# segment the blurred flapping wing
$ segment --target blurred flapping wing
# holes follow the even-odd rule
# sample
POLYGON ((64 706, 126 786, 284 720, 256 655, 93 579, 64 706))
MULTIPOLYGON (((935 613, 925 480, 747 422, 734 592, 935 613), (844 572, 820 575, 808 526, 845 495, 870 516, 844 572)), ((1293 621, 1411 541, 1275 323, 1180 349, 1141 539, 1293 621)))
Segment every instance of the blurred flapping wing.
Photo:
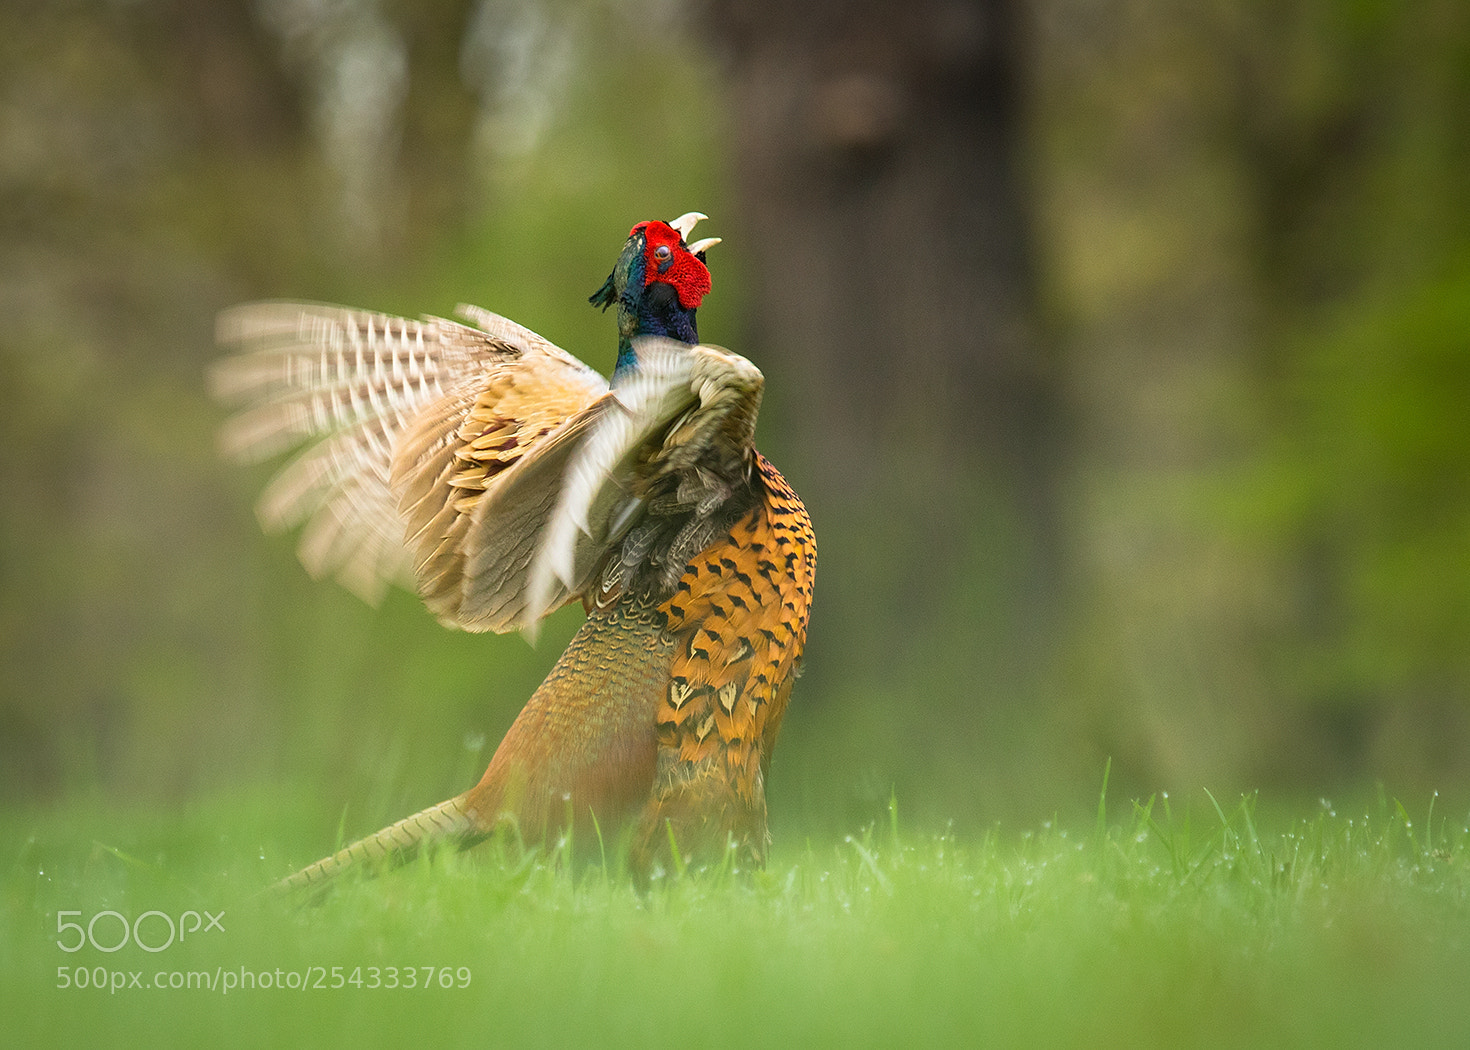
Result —
POLYGON ((305 523, 298 553, 313 576, 335 575, 347 588, 370 602, 380 601, 387 583, 417 584, 437 613, 433 561, 438 545, 423 527, 446 507, 453 508, 477 492, 468 484, 477 465, 488 480, 524 456, 537 440, 608 390, 604 377, 530 330, 486 311, 461 306, 460 313, 477 327, 440 318, 413 320, 325 305, 269 302, 243 305, 221 313, 216 329, 220 345, 237 353, 217 363, 210 378, 217 398, 243 408, 221 431, 221 447, 234 459, 253 463, 305 445, 269 483, 257 507, 265 528, 278 532, 305 523), (443 478, 425 474, 446 459, 458 465, 443 478), (533 409, 523 428, 514 412, 533 409), (510 397, 504 410, 496 410, 500 396, 510 397), (405 522, 420 524, 406 535, 405 522))
POLYGON ((305 523, 299 552, 313 576, 333 575, 365 600, 378 601, 388 582, 414 586, 432 612, 446 624, 476 631, 533 630, 540 617, 583 594, 617 542, 650 514, 650 494, 675 486, 653 504, 679 509, 686 538, 673 544, 674 562, 703 542, 701 504, 714 506, 722 492, 702 492, 702 456, 748 456, 763 379, 747 360, 722 349, 653 337, 635 339, 639 363, 613 390, 596 371, 529 330, 487 311, 460 307, 470 325, 438 318, 412 320, 330 306, 265 302, 228 310, 219 318, 219 341, 240 353, 218 363, 212 376, 217 397, 245 407, 222 430, 223 449, 235 459, 255 462, 304 445, 268 485, 257 507, 264 526, 275 532, 305 523))

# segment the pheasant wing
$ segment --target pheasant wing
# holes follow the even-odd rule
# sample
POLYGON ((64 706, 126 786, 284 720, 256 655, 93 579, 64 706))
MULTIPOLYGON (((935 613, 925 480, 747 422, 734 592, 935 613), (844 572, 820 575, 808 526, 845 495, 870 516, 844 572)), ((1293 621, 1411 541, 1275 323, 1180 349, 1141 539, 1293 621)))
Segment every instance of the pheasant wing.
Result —
POLYGON ((535 376, 546 398, 542 414, 575 414, 607 389, 602 376, 533 332, 488 312, 462 306, 460 313, 478 327, 440 318, 411 319, 317 304, 257 302, 223 312, 217 325, 219 343, 239 353, 218 363, 211 376, 216 397, 245 407, 224 426, 220 440, 226 452, 240 461, 261 461, 298 446, 305 446, 269 483, 257 507, 265 527, 278 532, 305 523, 298 553, 314 576, 332 575, 369 602, 379 601, 387 584, 413 581, 419 553, 407 545, 393 480, 394 462, 406 438, 415 437, 419 451, 428 451, 435 433, 447 444, 475 411, 494 401, 487 391, 508 373, 535 376))
MULTIPOLYGON (((421 598, 444 623, 470 630, 504 632, 525 626, 540 617, 526 615, 526 574, 562 483, 569 457, 582 437, 604 413, 610 397, 605 379, 583 383, 565 368, 547 360, 536 367, 499 368, 467 388, 453 391, 429 410, 405 434, 392 461, 390 480, 405 527, 421 598)), ((541 613, 563 604, 571 595, 563 590, 541 613)))
POLYGON ((594 572, 614 545, 649 512, 650 495, 677 474, 698 488, 701 461, 713 454, 742 464, 748 459, 764 377, 747 359, 714 346, 689 346, 669 339, 646 337, 635 340, 639 363, 637 370, 589 411, 566 461, 565 477, 529 572, 526 615, 530 621, 571 594, 583 594, 594 572))

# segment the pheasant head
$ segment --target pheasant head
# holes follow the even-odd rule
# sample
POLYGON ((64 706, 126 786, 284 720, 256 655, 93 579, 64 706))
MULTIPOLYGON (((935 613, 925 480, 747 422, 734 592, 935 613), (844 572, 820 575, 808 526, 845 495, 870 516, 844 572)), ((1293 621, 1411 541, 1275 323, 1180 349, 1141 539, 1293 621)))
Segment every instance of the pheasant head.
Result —
POLYGON ((690 244, 686 240, 696 223, 707 216, 691 211, 670 222, 646 221, 634 226, 613 270, 604 285, 588 299, 593 305, 602 307, 617 306, 619 349, 614 378, 638 364, 631 340, 640 335, 663 335, 690 344, 697 343, 696 310, 711 287, 711 278, 703 259, 706 251, 719 242, 719 238, 706 238, 690 244))

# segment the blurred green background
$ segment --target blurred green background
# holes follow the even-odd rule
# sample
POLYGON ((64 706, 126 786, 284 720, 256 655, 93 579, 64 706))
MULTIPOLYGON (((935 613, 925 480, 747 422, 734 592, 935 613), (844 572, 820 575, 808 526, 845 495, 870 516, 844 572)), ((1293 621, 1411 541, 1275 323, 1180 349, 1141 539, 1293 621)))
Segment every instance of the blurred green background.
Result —
POLYGON ((776 840, 843 833, 882 815, 893 792, 911 821, 974 828, 1092 806, 1109 755, 1115 792, 1264 789, 1286 799, 1355 793, 1383 780, 1402 796, 1470 793, 1470 14, 1460 0, 1022 0, 814 3, 573 0, 21 0, 0 11, 0 803, 38 809, 92 799, 165 811, 264 788, 299 807, 282 818, 362 832, 469 786, 578 621, 563 612, 539 642, 445 632, 404 592, 375 610, 299 568, 290 537, 262 537, 250 508, 270 469, 239 470, 218 459, 205 383, 216 310, 259 296, 333 300, 417 316, 472 301, 521 321, 606 371, 614 353, 611 320, 587 307, 634 221, 705 210, 715 288, 699 316, 703 338, 745 352, 769 377, 759 442, 810 504, 821 549, 808 659, 775 759, 770 790, 776 840))

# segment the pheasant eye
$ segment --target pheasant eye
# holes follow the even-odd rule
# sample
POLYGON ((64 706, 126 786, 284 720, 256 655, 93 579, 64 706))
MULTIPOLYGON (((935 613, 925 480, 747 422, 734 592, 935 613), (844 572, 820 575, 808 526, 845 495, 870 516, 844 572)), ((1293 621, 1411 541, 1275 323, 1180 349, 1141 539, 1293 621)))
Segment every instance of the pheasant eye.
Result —
POLYGON ((672 255, 672 249, 667 245, 660 245, 655 248, 654 254, 655 258, 661 262, 669 260, 672 255))

